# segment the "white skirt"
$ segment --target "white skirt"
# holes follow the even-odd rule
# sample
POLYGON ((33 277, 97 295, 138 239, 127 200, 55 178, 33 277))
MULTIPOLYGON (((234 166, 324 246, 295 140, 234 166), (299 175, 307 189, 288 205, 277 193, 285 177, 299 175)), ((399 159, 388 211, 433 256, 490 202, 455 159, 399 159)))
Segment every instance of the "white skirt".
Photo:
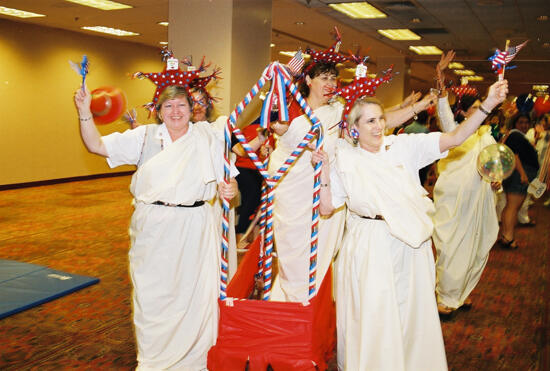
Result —
POLYGON ((434 291, 435 283, 434 259, 429 239, 418 248, 413 248, 392 236, 385 221, 364 219, 356 215, 349 215, 343 245, 335 262, 335 286, 337 313, 338 357, 338 369, 351 371, 360 370, 447 370, 447 365, 443 340, 434 291))
POLYGON ((215 225, 212 206, 207 203, 203 206, 192 208, 151 205, 138 202, 130 225, 131 249, 129 253, 131 278, 133 283, 134 322, 138 349, 138 369, 149 370, 171 369, 184 370, 202 370, 206 368, 207 352, 215 342, 217 334, 219 279, 219 239, 215 225))

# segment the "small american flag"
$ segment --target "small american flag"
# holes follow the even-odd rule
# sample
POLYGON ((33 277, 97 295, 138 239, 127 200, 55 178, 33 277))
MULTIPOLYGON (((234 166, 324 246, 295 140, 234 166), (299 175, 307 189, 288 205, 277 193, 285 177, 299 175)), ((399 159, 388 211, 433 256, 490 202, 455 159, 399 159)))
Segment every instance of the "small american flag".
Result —
POLYGON ((525 45, 527 44, 528 40, 516 46, 509 47, 506 52, 505 61, 506 64, 510 62, 525 45))
POLYGON ((287 63, 288 69, 289 67, 290 73, 294 76, 298 76, 301 72, 302 68, 304 64, 304 59, 301 50, 298 50, 291 60, 287 63))
POLYGON ((525 46, 528 40, 516 46, 508 47, 506 51, 501 51, 497 49, 494 55, 490 58, 492 62, 492 69, 498 69, 512 61, 520 50, 525 46))

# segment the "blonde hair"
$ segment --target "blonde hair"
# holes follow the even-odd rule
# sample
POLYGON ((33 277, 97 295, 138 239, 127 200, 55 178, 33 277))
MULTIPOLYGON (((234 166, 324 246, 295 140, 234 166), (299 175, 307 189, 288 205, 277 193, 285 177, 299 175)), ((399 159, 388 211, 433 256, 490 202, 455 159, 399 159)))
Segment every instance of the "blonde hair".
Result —
POLYGON ((347 121, 350 126, 356 126, 357 122, 361 117, 361 111, 362 107, 369 104, 373 104, 378 105, 384 113, 384 108, 382 103, 376 98, 369 96, 364 96, 358 99, 357 99, 352 108, 348 116, 348 120, 347 121))
POLYGON ((176 98, 185 98, 188 103, 190 111, 192 111, 193 101, 187 89, 181 86, 177 85, 172 85, 167 87, 166 87, 160 95, 156 105, 156 109, 157 113, 156 118, 157 123, 161 124, 162 121, 160 117, 160 111, 163 103, 169 100, 176 98))

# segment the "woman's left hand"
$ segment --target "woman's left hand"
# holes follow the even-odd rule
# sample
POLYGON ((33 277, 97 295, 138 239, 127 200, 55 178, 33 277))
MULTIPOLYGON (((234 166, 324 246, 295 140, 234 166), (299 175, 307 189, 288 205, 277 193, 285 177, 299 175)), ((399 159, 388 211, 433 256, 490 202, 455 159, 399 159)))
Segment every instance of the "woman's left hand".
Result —
POLYGON ((419 112, 427 109, 430 105, 434 104, 437 100, 437 95, 432 92, 426 94, 422 100, 414 104, 413 105, 413 111, 418 113, 419 112))
POLYGON ((322 162, 322 165, 325 169, 329 164, 329 160, 328 155, 324 150, 320 149, 312 152, 312 156, 311 161, 314 167, 317 163, 322 162))
POLYGON ((225 198, 230 200, 234 198, 236 195, 238 191, 238 186, 236 180, 233 178, 231 178, 229 184, 225 183, 225 181, 218 183, 218 191, 220 198, 225 198))

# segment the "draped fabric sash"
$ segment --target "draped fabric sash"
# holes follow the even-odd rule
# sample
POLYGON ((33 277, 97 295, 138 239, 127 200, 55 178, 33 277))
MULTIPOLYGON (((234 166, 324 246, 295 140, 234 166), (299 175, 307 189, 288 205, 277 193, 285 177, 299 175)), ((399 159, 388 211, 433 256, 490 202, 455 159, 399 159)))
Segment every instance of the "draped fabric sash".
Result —
POLYGON ((134 175, 130 189, 136 200, 149 203, 161 201, 178 204, 192 204, 198 200, 208 200, 214 197, 216 189, 216 174, 211 152, 215 148, 211 145, 212 139, 205 129, 198 125, 191 125, 187 133, 150 159, 138 169, 134 175))
POLYGON ((389 226, 390 232, 393 236, 413 247, 417 248, 430 237, 433 231, 433 224, 431 216, 434 212, 433 202, 427 197, 427 192, 408 172, 402 164, 394 163, 377 154, 371 153, 360 148, 341 142, 337 149, 337 168, 340 173, 348 198, 347 202, 350 211, 362 216, 373 217, 380 214, 389 226))

